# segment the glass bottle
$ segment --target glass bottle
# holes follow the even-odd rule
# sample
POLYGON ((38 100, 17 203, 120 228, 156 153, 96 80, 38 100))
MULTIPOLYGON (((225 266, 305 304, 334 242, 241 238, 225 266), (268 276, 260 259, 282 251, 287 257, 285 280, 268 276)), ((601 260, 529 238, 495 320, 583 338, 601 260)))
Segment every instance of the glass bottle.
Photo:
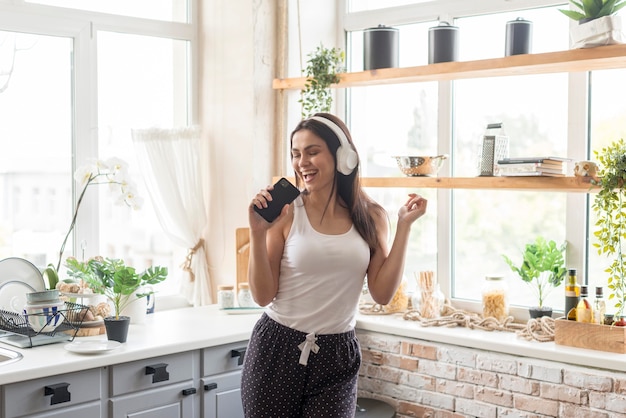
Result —
POLYGON ((565 285, 565 316, 567 319, 574 320, 576 319, 576 308, 578 304, 580 297, 580 286, 577 281, 576 269, 569 269, 568 272, 568 276, 567 281, 565 285))
POLYGON ((217 294, 218 308, 223 309, 233 308, 235 300, 234 291, 234 286, 230 285, 219 285, 217 294))
POLYGON ((508 287, 506 282, 502 276, 486 276, 482 289, 483 317, 493 317, 500 321, 502 321, 507 318, 509 314, 508 295, 508 287))
POLYGON ((255 307, 259 306, 254 302, 249 286, 249 283, 245 282, 243 283, 239 283, 238 288, 238 292, 237 299, 239 307, 246 308, 255 307))
POLYGON ((582 285, 580 288, 580 299, 576 308, 576 321, 578 322, 593 323, 593 308, 588 298, 588 286, 582 285))
POLYGON ((593 322, 599 324, 603 324, 606 310, 606 303, 603 297, 603 288, 600 286, 596 288, 596 296, 594 300, 593 307, 593 322))

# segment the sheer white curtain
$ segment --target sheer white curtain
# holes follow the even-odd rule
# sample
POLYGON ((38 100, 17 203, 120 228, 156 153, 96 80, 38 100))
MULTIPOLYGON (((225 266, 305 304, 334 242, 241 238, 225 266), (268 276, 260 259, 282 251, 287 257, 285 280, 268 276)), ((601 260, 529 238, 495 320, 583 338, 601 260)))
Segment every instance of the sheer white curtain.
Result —
POLYGON ((213 289, 208 269, 207 258, 203 237, 207 223, 207 215, 204 204, 202 174, 199 160, 201 132, 196 126, 172 129, 132 129, 132 137, 137 153, 140 169, 158 218, 164 230, 176 244, 188 249, 187 257, 182 261, 183 276, 181 292, 194 307, 212 303, 211 293, 213 289))

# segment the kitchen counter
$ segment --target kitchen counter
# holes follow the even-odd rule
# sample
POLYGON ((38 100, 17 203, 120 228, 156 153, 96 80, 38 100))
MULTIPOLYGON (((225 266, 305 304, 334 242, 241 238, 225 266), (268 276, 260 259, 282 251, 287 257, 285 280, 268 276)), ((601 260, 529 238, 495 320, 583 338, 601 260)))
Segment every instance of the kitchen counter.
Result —
MULTIPOLYGON (((0 366, 0 385, 127 362, 247 340, 260 313, 229 315, 219 310, 216 305, 169 310, 148 315, 145 324, 131 324, 127 341, 118 349, 98 354, 75 354, 64 349, 66 342, 22 349, 0 342, 0 346, 19 352, 24 357, 17 362, 0 366)), ((521 339, 513 332, 487 331, 457 327, 422 327, 418 322, 404 320, 401 315, 366 315, 358 314, 356 328, 360 331, 370 331, 460 346, 566 363, 588 367, 626 372, 626 355, 557 345, 552 342, 543 343, 521 339)), ((76 340, 106 340, 106 335, 90 337, 77 337, 76 340)))
POLYGON ((626 354, 621 354, 557 345, 553 342, 528 341, 517 336, 515 332, 497 331, 487 331, 462 327, 423 327, 417 321, 404 320, 401 315, 366 315, 360 314, 357 320, 357 330, 362 331, 370 331, 465 347, 491 351, 582 366, 609 370, 626 372, 626 354))
MULTIPOLYGON (((77 354, 68 351, 63 347, 70 342, 64 342, 22 349, 0 342, 0 346, 21 353, 23 358, 16 362, 0 366, 0 385, 105 366, 198 349, 247 340, 255 323, 261 314, 257 312, 237 315, 227 314, 219 310, 215 304, 206 307, 177 309, 158 312, 147 316, 145 323, 130 325, 127 342, 117 349, 100 354, 77 354)), ((90 337, 76 337, 74 341, 99 340, 106 340, 106 334, 90 337)))

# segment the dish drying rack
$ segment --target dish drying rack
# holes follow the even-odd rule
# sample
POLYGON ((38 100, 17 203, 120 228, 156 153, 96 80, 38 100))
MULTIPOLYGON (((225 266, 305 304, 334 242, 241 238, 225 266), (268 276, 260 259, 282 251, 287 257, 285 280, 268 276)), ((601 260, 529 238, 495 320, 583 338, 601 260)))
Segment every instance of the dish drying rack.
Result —
MULTIPOLYGON (((60 342, 67 341, 73 341, 82 323, 87 311, 88 307, 80 304, 69 302, 65 302, 65 308, 57 311, 57 315, 63 316, 63 322, 51 331, 35 331, 30 325, 26 317, 16 312, 8 311, 0 309, 0 331, 6 331, 6 336, 0 332, 0 341, 15 346, 22 348, 26 348, 60 342)), ((31 315, 45 315, 43 314, 28 314, 31 315)), ((47 321, 49 322, 55 317, 52 317, 47 321)))

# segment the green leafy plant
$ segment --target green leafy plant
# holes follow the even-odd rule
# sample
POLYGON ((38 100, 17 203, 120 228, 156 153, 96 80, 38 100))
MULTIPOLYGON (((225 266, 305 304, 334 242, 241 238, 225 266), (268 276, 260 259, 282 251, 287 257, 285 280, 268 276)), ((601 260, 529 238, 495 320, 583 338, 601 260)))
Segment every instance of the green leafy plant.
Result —
POLYGON ((84 261, 79 261, 73 257, 68 257, 66 261, 69 276, 75 279, 83 280, 94 293, 101 294, 107 297, 113 304, 116 319, 119 319, 120 312, 132 302, 138 298, 142 298, 154 293, 152 290, 144 293, 134 293, 147 285, 153 285, 161 282, 167 278, 168 271, 166 267, 153 266, 141 273, 137 273, 134 267, 126 266, 124 260, 97 257, 84 261))
POLYGON ((598 173, 599 180, 592 180, 593 184, 600 187, 600 191, 596 194, 592 208, 598 218, 595 224, 596 228, 594 235, 597 241, 593 246, 597 248, 598 254, 613 258, 611 265, 604 271, 608 273, 609 300, 616 299, 615 306, 617 310, 615 318, 622 316, 624 311, 626 299, 626 268, 624 264, 623 244, 626 239, 626 145, 623 138, 598 151, 594 151, 599 168, 598 173))
POLYGON ((626 0, 570 0, 570 3, 579 10, 565 9, 559 9, 563 14, 576 21, 588 21, 605 16, 609 16, 614 14, 626 5, 626 0))
POLYGON ((343 65, 345 58, 345 53, 341 50, 337 48, 326 48, 320 45, 314 52, 308 55, 307 66, 304 71, 307 78, 304 89, 301 92, 301 97, 299 101, 302 105, 301 112, 303 118, 306 118, 318 112, 330 112, 332 103, 332 95, 330 86, 339 82, 340 80, 339 74, 345 71, 343 65))
POLYGON ((538 299, 538 307, 543 309, 543 304, 545 299, 552 289, 559 286, 562 282, 566 273, 564 254, 567 245, 566 242, 558 246, 554 240, 546 241, 543 237, 539 236, 532 242, 526 244, 523 254, 523 260, 520 266, 516 266, 510 258, 505 255, 502 256, 513 272, 518 274, 520 278, 532 287, 538 299))
POLYGON ((56 265, 49 263, 42 273, 44 278, 48 283, 48 289, 54 289, 59 281, 59 271, 67 242, 71 234, 75 227, 80 207, 87 190, 91 186, 102 185, 108 185, 111 193, 117 196, 115 204, 124 204, 136 210, 140 209, 143 201, 138 195, 136 191, 136 187, 129 177, 128 170, 128 164, 124 161, 118 158, 111 158, 107 160, 93 159, 88 163, 78 168, 74 173, 74 179, 82 190, 76 203, 70 224, 58 253, 58 260, 56 265))

